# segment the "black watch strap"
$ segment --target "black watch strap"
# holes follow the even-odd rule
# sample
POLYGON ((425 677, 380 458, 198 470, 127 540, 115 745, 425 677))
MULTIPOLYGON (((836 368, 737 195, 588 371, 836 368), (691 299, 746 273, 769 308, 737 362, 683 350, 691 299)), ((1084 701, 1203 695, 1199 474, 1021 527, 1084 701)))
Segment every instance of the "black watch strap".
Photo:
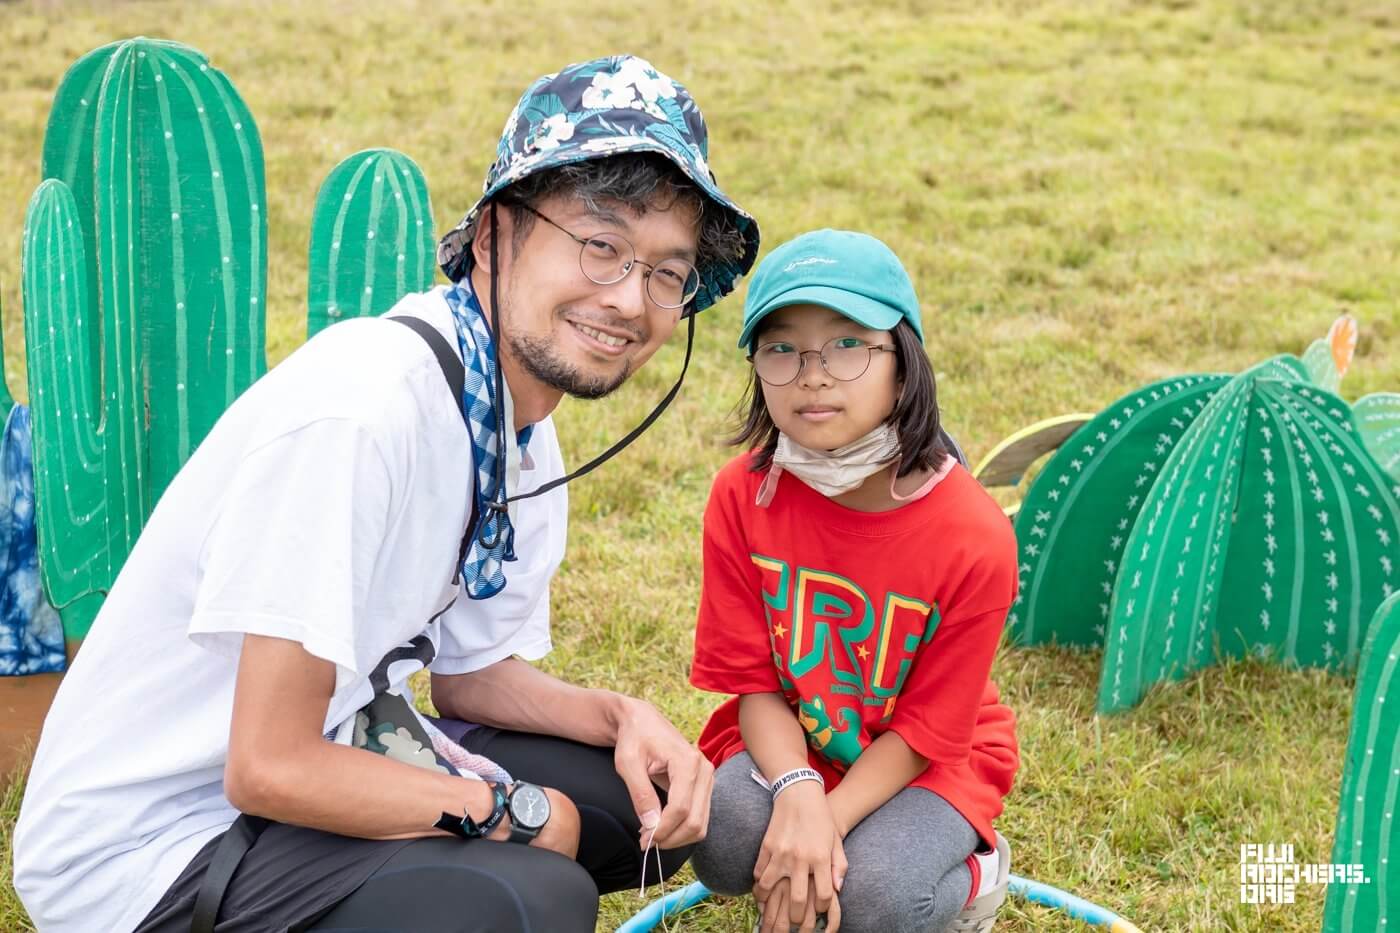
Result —
POLYGON ((472 818, 469 812, 464 811, 461 816, 444 811, 439 819, 434 823, 434 827, 454 834, 465 839, 481 838, 489 835, 506 816, 507 796, 503 785, 495 782, 487 782, 493 793, 493 809, 484 820, 478 822, 472 818))

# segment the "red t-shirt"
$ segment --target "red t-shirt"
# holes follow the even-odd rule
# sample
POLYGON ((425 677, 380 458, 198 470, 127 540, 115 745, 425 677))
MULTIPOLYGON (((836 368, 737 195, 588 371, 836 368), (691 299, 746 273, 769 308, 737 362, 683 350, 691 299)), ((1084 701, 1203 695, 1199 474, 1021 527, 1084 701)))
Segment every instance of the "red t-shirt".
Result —
MULTIPOLYGON (((734 694, 783 692, 807 734, 810 761, 832 789, 861 750, 889 729, 932 764, 910 785, 931 789, 955 807, 986 842, 993 842, 992 820, 1000 813, 1019 762, 1013 712, 1002 703, 988 674, 1017 584, 1015 539, 1009 519, 965 469, 958 465, 923 498, 890 511, 874 513, 847 509, 785 472, 767 509, 754 504, 766 471, 752 472, 747 452, 728 463, 715 478, 704 519, 703 580, 690 682, 702 690, 734 694)), ((716 766, 743 748, 736 695, 715 711, 700 736, 700 749, 716 766)))

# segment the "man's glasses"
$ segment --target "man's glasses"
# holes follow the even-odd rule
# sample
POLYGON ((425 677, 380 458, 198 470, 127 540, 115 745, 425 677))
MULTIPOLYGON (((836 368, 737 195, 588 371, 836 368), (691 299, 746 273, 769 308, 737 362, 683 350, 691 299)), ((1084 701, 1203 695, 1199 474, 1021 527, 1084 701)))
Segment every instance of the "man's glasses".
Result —
POLYGON ((771 342, 760 346, 748 358, 760 379, 767 384, 777 387, 788 385, 799 377, 808 354, 816 354, 825 372, 834 379, 840 381, 852 381, 861 377, 867 370, 874 352, 893 352, 896 348, 891 345, 873 345, 854 337, 834 337, 817 350, 798 351, 793 344, 786 342, 771 342))
POLYGON ((674 309, 683 307, 698 294, 700 279, 696 267, 684 259, 672 258, 653 264, 637 260, 632 244, 622 236, 611 232, 601 232, 581 238, 528 205, 522 205, 526 210, 560 230, 580 244, 580 269, 589 280, 599 285, 612 285, 624 279, 637 264, 648 268, 644 275, 646 292, 651 301, 661 308, 674 309))

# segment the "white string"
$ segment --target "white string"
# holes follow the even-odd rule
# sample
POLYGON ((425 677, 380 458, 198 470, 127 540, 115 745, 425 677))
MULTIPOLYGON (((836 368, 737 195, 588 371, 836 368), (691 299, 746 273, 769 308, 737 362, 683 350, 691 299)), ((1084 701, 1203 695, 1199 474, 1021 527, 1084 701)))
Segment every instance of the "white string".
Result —
MULTIPOLYGON (((652 851, 656 827, 652 827, 645 846, 643 854, 641 877, 638 894, 639 899, 645 899, 645 875, 647 867, 647 856, 652 851)), ((659 846, 655 848, 658 882, 660 889, 659 898, 665 898, 665 881, 659 846)), ((670 933, 666 920, 666 910, 661 911, 660 921, 663 933, 670 933)))

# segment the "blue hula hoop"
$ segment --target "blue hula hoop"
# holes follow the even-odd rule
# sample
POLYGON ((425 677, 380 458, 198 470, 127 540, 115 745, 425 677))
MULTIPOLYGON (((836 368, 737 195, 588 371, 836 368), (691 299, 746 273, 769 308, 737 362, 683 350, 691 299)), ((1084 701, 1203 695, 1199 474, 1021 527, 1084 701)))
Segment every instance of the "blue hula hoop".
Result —
MULTIPOLYGON (((1009 880, 1009 893, 1034 903, 1063 912, 1092 926, 1107 927, 1111 933, 1142 933, 1137 926, 1108 909, 1053 886, 1012 874, 1009 880)), ((653 901, 616 929, 616 933, 645 933, 654 929, 662 920, 680 913, 708 898, 711 892, 702 884, 697 881, 669 895, 653 901)))

